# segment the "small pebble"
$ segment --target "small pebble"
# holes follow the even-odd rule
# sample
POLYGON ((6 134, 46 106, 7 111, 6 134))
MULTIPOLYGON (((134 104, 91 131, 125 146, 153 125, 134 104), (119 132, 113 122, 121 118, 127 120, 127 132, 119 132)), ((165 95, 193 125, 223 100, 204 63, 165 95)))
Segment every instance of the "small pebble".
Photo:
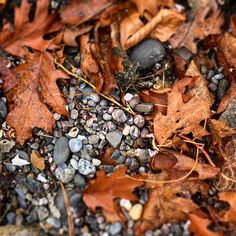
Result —
POLYGON ((130 209, 129 214, 129 215, 131 218, 132 219, 136 221, 140 219, 142 214, 143 208, 144 207, 140 204, 136 204, 130 209))
POLYGON ((142 103, 137 105, 134 107, 135 112, 136 111, 142 113, 148 114, 153 111, 154 105, 151 103, 142 103))
POLYGON ((96 158, 94 158, 93 157, 92 162, 94 166, 98 166, 101 165, 101 160, 96 158))
POLYGON ((99 135, 95 135, 97 134, 88 136, 88 140, 89 144, 90 144, 94 145, 98 143, 100 138, 99 139, 99 135))
POLYGON ((42 221, 46 219, 49 215, 49 210, 48 212, 47 208, 43 207, 40 207, 37 212, 39 220, 42 221))
POLYGON ((54 161, 56 164, 60 164, 66 162, 70 154, 69 143, 68 139, 66 137, 62 137, 58 139, 55 144, 54 151, 53 155, 54 161))
POLYGON ((78 169, 79 173, 86 176, 86 175, 93 174, 96 172, 96 168, 95 168, 94 164, 89 161, 84 159, 80 159, 78 165, 78 169))
POLYGON ((83 189, 84 188, 86 184, 86 180, 84 176, 80 174, 76 174, 74 178, 74 181, 75 185, 81 189, 83 189))
POLYGON ((209 80, 214 76, 214 70, 208 70, 206 75, 206 79, 209 80))
POLYGON ((103 118, 105 121, 109 121, 112 120, 112 116, 110 114, 106 113, 103 114, 103 118))
POLYGON ((130 211, 132 207, 132 205, 130 201, 130 200, 125 199, 121 199, 120 202, 120 206, 124 208, 128 211, 130 211))
POLYGON ((77 138, 73 138, 69 140, 69 147, 71 151, 71 152, 75 153, 80 151, 82 147, 82 143, 81 139, 77 138))
POLYGON ((135 115, 134 118, 134 123, 138 128, 142 128, 145 124, 145 120, 143 116, 139 115, 135 115))
POLYGON ((129 135, 130 131, 130 126, 128 125, 126 125, 122 132, 124 136, 125 136, 129 135))
POLYGON ((79 114, 78 111, 79 110, 74 109, 72 110, 71 111, 71 117, 74 121, 75 120, 77 119, 79 114))
POLYGON ((115 109, 113 113, 112 114, 112 118, 118 123, 124 123, 127 119, 127 118, 123 110, 119 109, 115 109))
POLYGON ((213 92, 217 91, 217 85, 214 83, 209 83, 208 86, 209 90, 213 92))
POLYGON ((138 95, 134 95, 130 101, 129 99, 129 104, 131 108, 133 108, 141 102, 141 100, 139 96, 138 95))
POLYGON ((109 233, 112 235, 117 235, 121 232, 122 228, 122 224, 119 222, 116 222, 112 223, 109 227, 109 233))
POLYGON ((138 138, 140 134, 140 130, 135 126, 134 125, 130 127, 130 131, 129 132, 132 139, 137 139, 138 138))
POLYGON ((75 169, 73 169, 73 168, 69 166, 65 166, 63 167, 59 166, 55 171, 55 175, 57 178, 58 179, 64 183, 69 183, 74 177, 75 173, 75 169))
POLYGON ((116 130, 116 131, 109 132, 106 136, 107 141, 109 142, 112 147, 117 148, 119 145, 122 139, 122 133, 120 131, 116 130))
POLYGON ((77 136, 79 132, 79 129, 76 127, 75 127, 71 128, 71 129, 67 135, 72 138, 78 137, 77 136))
POLYGON ((216 96, 218 101, 222 101, 221 100, 225 95, 227 92, 229 88, 229 83, 226 79, 222 79, 221 81, 220 79, 218 86, 216 96))

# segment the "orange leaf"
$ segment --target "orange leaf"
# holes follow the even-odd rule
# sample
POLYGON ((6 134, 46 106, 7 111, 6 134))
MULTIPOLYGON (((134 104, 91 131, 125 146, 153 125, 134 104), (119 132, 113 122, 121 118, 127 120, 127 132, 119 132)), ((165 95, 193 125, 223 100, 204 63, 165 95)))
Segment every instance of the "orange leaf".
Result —
POLYGON ((224 21, 223 15, 220 12, 215 6, 215 1, 205 1, 204 4, 200 4, 193 10, 197 13, 196 14, 192 13, 194 16, 192 21, 188 22, 185 23, 180 26, 175 34, 170 40, 170 42, 174 48, 179 47, 185 47, 187 48, 194 53, 197 53, 196 40, 197 39, 201 40, 212 34, 217 34, 221 33, 220 29, 224 21), (211 12, 210 16, 206 16, 210 13, 208 12, 211 12))
POLYGON ((236 193, 234 192, 221 192, 223 193, 219 193, 219 196, 220 200, 225 201, 227 201, 230 205, 230 209, 226 212, 224 216, 224 220, 228 222, 236 223, 236 216, 235 218, 236 212, 236 193))
POLYGON ((14 26, 14 30, 12 33, 10 23, 4 24, 2 32, 0 32, 0 43, 3 48, 8 52, 12 54, 20 56, 24 56, 27 52, 22 46, 28 46, 37 50, 42 51, 48 48, 55 49, 56 45, 61 39, 62 34, 58 34, 55 39, 47 40, 43 39, 43 36, 46 34, 58 31, 61 29, 61 23, 55 21, 57 16, 55 13, 48 15, 49 0, 38 0, 36 6, 36 10, 35 14, 34 21, 29 21, 28 17, 31 7, 27 0, 22 0, 20 7, 15 7, 14 26))
POLYGON ((222 236, 224 235, 216 232, 211 231, 207 228, 208 226, 211 222, 210 220, 206 218, 202 218, 198 216, 195 214, 189 214, 189 218, 191 223, 188 229, 191 232, 195 234, 193 235, 200 236, 222 236))
MULTIPOLYGON (((154 170, 162 170, 164 169, 171 173, 171 172, 175 170, 179 171, 183 171, 187 173, 193 168, 195 162, 196 161, 191 158, 187 156, 176 151, 171 150, 167 149, 164 149, 164 152, 160 152, 157 154, 155 156, 152 160, 152 161, 151 165, 154 170)), ((220 169, 204 163, 198 163, 194 171, 198 173, 198 178, 202 180, 204 179, 211 178, 215 176, 219 173, 220 169)))
POLYGON ((56 81, 60 78, 67 77, 63 72, 55 69, 53 58, 49 53, 46 52, 42 53, 27 54, 26 59, 26 63, 20 65, 15 69, 19 77, 18 83, 7 93, 7 97, 10 102, 13 103, 13 108, 7 116, 7 123, 16 130, 17 141, 21 144, 32 135, 32 128, 37 127, 43 129, 46 131, 51 132, 55 121, 52 114, 47 107, 46 104, 51 107, 53 111, 65 115, 69 114, 68 113, 65 108, 66 101, 62 96, 57 86, 56 81))
MULTIPOLYGON (((183 192, 192 194, 201 188, 203 192, 206 187, 201 181, 195 181, 185 180, 183 181, 174 183, 162 184, 156 184, 156 186, 154 182, 151 186, 149 183, 146 184, 148 188, 151 188, 149 193, 150 195, 149 200, 145 205, 143 214, 142 219, 138 224, 136 230, 136 235, 140 235, 147 230, 157 228, 164 223, 179 222, 186 220, 188 218, 188 214, 194 212, 198 209, 198 206, 190 199, 182 197, 183 192)), ((140 176, 150 180, 163 180, 163 176, 159 174, 155 175, 146 174, 140 176)))
POLYGON ((106 176, 104 170, 97 171, 97 177, 93 183, 84 191, 83 199, 88 207, 95 211, 96 207, 102 207, 106 211, 111 213, 109 214, 114 214, 118 215, 118 208, 114 202, 115 198, 122 198, 132 200, 137 200, 135 196, 132 192, 133 189, 144 184, 140 181, 131 179, 125 176, 126 167, 119 169, 110 176, 106 176))
POLYGON ((107 0, 91 0, 85 1, 71 0, 68 5, 61 9, 60 14, 62 19, 62 23, 71 25, 76 24, 78 25, 86 21, 86 20, 91 18, 98 13, 105 7, 108 2, 107 0))
POLYGON ((210 115, 210 104, 204 100, 199 97, 195 96, 186 103, 183 102, 181 93, 179 92, 178 88, 174 88, 168 95, 168 102, 167 115, 164 115, 159 112, 156 115, 154 119, 154 133, 157 140, 161 145, 166 144, 168 139, 170 139, 174 134, 179 133, 184 135, 187 134, 192 133, 194 137, 200 137, 207 134, 207 133, 204 129, 200 124, 201 121, 208 118, 210 115))

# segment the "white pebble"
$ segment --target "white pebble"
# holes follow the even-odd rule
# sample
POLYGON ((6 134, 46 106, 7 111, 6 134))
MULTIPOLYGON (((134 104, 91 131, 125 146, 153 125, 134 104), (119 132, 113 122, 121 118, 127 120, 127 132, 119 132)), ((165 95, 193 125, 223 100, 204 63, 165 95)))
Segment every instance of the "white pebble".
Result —
POLYGON ((98 158, 94 158, 93 157, 92 162, 94 165, 95 166, 99 166, 101 164, 101 160, 97 159, 98 158))
POLYGON ((128 211, 130 211, 131 207, 132 209, 132 205, 130 201, 130 200, 125 199, 121 199, 120 202, 120 206, 124 208, 128 211))

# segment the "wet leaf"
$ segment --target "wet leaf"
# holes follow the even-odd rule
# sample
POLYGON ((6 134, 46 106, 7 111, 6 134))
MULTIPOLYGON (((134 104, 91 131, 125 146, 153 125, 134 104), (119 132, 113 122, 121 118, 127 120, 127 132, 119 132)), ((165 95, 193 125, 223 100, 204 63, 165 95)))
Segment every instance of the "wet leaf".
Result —
POLYGON ((29 14, 31 7, 27 0, 22 0, 21 7, 15 7, 14 26, 14 31, 12 32, 11 28, 10 23, 4 24, 2 32, 0 32, 0 43, 3 48, 8 52, 14 55, 20 56, 24 56, 28 52, 24 49, 24 45, 40 51, 43 51, 48 48, 53 49, 60 42, 62 34, 58 34, 55 38, 48 40, 43 39, 43 35, 50 33, 55 32, 60 30, 62 26, 60 22, 56 21, 57 14, 55 13, 48 15, 49 0, 41 0, 37 1, 36 8, 35 16, 32 22, 29 19, 29 14))
POLYGON ((97 207, 101 207, 107 212, 111 214, 119 215, 119 211, 114 201, 114 200, 118 198, 122 198, 134 201, 137 200, 136 196, 131 192, 137 187, 143 185, 142 181, 134 180, 129 178, 125 176, 126 168, 127 167, 116 170, 111 176, 106 176, 104 170, 100 170, 97 174, 97 176, 94 182, 90 184, 88 188, 84 192, 83 199, 87 206, 94 211, 97 207))
POLYGON ((52 114, 48 109, 47 105, 51 107, 53 111, 66 116, 68 113, 65 108, 65 100, 62 96, 57 86, 56 81, 60 78, 66 78, 67 76, 62 72, 55 69, 53 58, 49 53, 45 52, 43 53, 38 53, 28 54, 26 57, 26 63, 20 65, 16 68, 16 72, 19 77, 18 83, 7 93, 7 97, 12 104, 13 102, 13 107, 10 111, 7 117, 7 123, 16 130, 17 141, 21 144, 31 136, 33 127, 37 127, 43 129, 46 131, 51 132, 55 121, 52 114))

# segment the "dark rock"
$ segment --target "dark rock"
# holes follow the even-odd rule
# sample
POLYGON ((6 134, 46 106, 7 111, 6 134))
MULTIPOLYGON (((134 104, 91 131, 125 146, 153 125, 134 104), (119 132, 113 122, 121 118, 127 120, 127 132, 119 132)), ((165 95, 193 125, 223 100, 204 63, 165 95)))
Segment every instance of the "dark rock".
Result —
POLYGON ((141 70, 145 70, 150 68, 158 62, 159 62, 165 57, 166 53, 166 51, 164 47, 161 42, 156 40, 151 39, 147 39, 145 40, 135 47, 131 53, 130 58, 131 61, 138 66, 141 70))
POLYGON ((226 94, 229 87, 229 83, 226 79, 222 79, 221 81, 220 79, 218 86, 216 96, 218 101, 220 101, 225 95, 226 94))
POLYGON ((0 99, 0 117, 4 119, 6 118, 7 114, 7 107, 5 102, 0 99))
POLYGON ((77 187, 81 189, 83 189, 85 187, 86 183, 86 178, 80 174, 76 174, 74 178, 74 182, 77 187))
POLYGON ((214 83, 209 83, 208 86, 209 90, 213 92, 217 91, 217 85, 214 83))
POLYGON ((214 76, 214 70, 208 70, 207 74, 206 75, 206 79, 209 80, 214 76))
POLYGON ((16 218, 16 214, 13 212, 8 212, 6 216, 7 220, 9 224, 15 224, 16 218))
POLYGON ((235 129, 236 127, 236 100, 233 100, 228 106, 226 110, 221 114, 220 119, 221 120, 225 121, 229 126, 231 128, 235 129))
POLYGON ((66 162, 70 154, 69 143, 68 139, 66 137, 62 137, 58 139, 55 144, 54 151, 53 155, 54 161, 56 164, 60 164, 66 162))

